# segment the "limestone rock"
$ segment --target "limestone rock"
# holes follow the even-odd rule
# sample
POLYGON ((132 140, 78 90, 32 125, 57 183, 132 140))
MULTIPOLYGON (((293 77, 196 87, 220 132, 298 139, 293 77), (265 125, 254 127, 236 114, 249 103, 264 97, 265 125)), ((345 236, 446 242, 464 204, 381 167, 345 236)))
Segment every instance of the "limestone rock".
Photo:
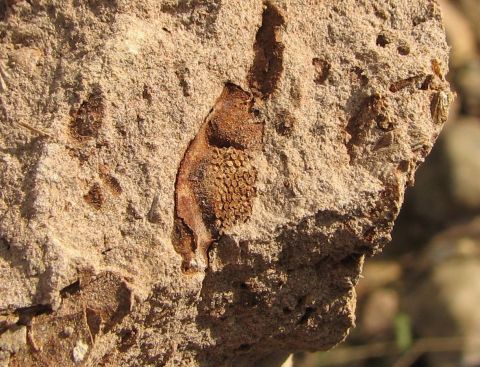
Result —
POLYGON ((259 366, 280 351, 328 349, 342 340, 354 323, 355 289, 365 257, 379 252, 386 243, 403 199, 405 186, 413 183, 414 171, 430 151, 446 119, 451 97, 447 81, 448 49, 437 2, 424 0, 359 2, 355 0, 304 2, 245 0, 149 0, 31 1, 2 1, 0 20, 0 312, 19 316, 18 325, 30 325, 29 347, 11 357, 12 366, 45 365, 50 359, 63 366, 75 365, 74 349, 80 346, 83 365, 124 366, 259 366), (248 190, 237 189, 239 171, 227 163, 213 163, 214 154, 225 157, 225 150, 243 157, 252 173, 241 177, 248 190), (244 97, 232 100, 224 96, 228 85, 244 97), (214 167, 220 170, 218 185, 211 183, 214 167))

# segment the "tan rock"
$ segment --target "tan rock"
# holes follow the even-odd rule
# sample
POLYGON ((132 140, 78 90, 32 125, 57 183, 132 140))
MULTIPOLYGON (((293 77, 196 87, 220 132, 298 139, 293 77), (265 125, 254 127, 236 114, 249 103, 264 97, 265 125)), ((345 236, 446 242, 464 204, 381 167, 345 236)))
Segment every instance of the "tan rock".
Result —
POLYGON ((25 326, 13 326, 3 331, 0 335, 0 366, 4 366, 8 367, 10 360, 10 355, 17 353, 26 346, 27 340, 27 330, 25 326))
MULTIPOLYGON (((61 366, 73 365, 72 351, 79 339, 88 347, 82 362, 86 365, 253 366, 282 351, 328 349, 343 339, 354 322, 355 290, 365 255, 377 254, 387 242, 407 184, 412 184, 415 167, 425 159, 441 129, 451 98, 447 81, 448 50, 437 3, 423 0, 359 2, 353 0, 323 1, 311 6, 303 2, 245 0, 219 1, 93 1, 74 3, 64 0, 53 3, 43 1, 13 2, 0 18, 0 59, 3 79, 0 94, 0 256, 1 312, 19 314, 21 322, 33 325, 29 352, 16 354, 13 365, 41 364, 53 360, 61 366), (201 193, 206 181, 204 166, 213 150, 233 148, 245 150, 255 173, 247 175, 243 209, 223 209, 228 222, 217 235, 213 226, 218 219, 201 193), (249 116, 263 127, 263 134, 249 141, 244 119, 237 113, 241 105, 215 109, 224 88, 231 84, 248 94, 249 116), (195 163, 185 176, 193 210, 181 232, 174 232, 175 218, 179 217, 175 200, 179 168, 186 155, 195 163), (230 122, 214 133, 222 139, 203 139, 203 149, 189 149, 191 141, 226 110, 230 122), (180 252, 195 259, 201 242, 204 262, 185 275, 180 252), (102 279, 106 273, 108 282, 98 284, 84 279, 102 279), (182 246, 173 246, 179 233, 182 246)), ((218 176, 236 176, 234 165, 218 176)), ((236 200, 224 193, 229 208, 236 200)))

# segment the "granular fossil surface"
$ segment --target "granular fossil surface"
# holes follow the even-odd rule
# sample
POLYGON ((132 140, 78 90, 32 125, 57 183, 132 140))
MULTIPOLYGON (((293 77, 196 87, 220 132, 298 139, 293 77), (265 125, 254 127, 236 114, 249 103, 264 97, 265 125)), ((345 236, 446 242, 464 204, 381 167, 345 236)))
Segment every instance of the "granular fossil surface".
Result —
POLYGON ((253 96, 232 84, 227 84, 218 100, 197 135, 189 145, 180 166, 177 176, 175 195, 176 195, 175 226, 172 241, 176 249, 184 259, 183 267, 186 272, 205 270, 208 265, 208 249, 218 236, 238 222, 246 222, 251 214, 253 201, 255 194, 256 170, 252 163, 252 155, 261 145, 263 134, 263 123, 255 121, 253 110, 254 101, 253 96))
POLYGON ((251 0, 25 1, 0 1, 0 365, 12 366, 194 366, 274 366, 279 357, 297 350, 327 350, 344 339, 355 322, 355 289, 364 263, 387 244, 407 186, 413 184, 415 171, 429 153, 447 118, 452 97, 447 80, 448 51, 438 3, 430 0, 322 1, 251 0))

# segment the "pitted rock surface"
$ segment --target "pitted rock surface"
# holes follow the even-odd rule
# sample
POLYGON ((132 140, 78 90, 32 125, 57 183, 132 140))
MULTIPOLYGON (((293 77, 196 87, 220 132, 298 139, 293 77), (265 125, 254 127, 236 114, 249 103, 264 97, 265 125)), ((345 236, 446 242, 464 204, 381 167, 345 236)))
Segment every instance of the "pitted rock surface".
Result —
POLYGON ((379 252, 387 243, 407 185, 413 184, 415 170, 429 153, 445 121, 452 98, 447 81, 448 49, 436 0, 340 0, 311 1, 259 0, 204 1, 190 0, 24 1, 0 1, 0 334, 27 327, 26 341, 3 357, 13 366, 74 365, 73 353, 85 366, 256 366, 281 352, 328 349, 344 339, 355 321, 355 288, 365 258, 379 252), (178 224, 178 180, 187 156, 204 176, 185 175, 186 200, 181 207, 192 209, 192 222, 178 224), (228 86, 234 86, 246 104, 232 108, 217 103, 228 86), (252 170, 249 175, 240 174, 235 159, 223 159, 236 152, 252 170), (224 169, 232 176, 217 186, 215 168, 224 169), (189 150, 195 141, 203 143, 199 150, 189 150), (245 106, 249 119, 238 112, 245 106))

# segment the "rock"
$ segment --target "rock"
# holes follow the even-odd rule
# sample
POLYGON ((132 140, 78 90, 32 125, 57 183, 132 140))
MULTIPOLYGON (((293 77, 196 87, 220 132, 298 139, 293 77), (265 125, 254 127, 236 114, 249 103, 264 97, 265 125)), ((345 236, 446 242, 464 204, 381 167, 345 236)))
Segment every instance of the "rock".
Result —
POLYGON ((26 326, 19 326, 17 327, 13 327, 7 330, 0 335, 0 350, 12 353, 17 353, 22 347, 26 345, 26 326))
POLYGON ((79 363, 83 361, 88 351, 88 345, 84 343, 84 342, 80 340, 76 344, 73 350, 72 356, 75 363, 79 363))
POLYGON ((293 355, 290 355, 288 359, 280 366, 282 367, 294 367, 293 364, 293 355))
POLYGON ((461 222, 480 210, 480 194, 476 178, 480 174, 478 140, 480 136, 480 119, 469 117, 460 117, 449 122, 444 130, 427 163, 418 170, 415 187, 411 189, 407 196, 406 204, 397 222, 394 235, 395 247, 404 251, 406 246, 417 246, 417 244, 449 226, 450 222, 461 222))
POLYGON ((11 355, 17 353, 26 346, 27 336, 27 328, 24 326, 13 326, 1 332, 0 337, 0 366, 8 367, 9 365, 11 355))
POLYGON ((365 256, 378 253, 388 241, 407 185, 412 184, 415 169, 429 153, 445 121, 451 97, 447 81, 448 50, 437 3, 423 0, 364 2, 349 0, 321 2, 314 6, 300 2, 247 0, 223 1, 89 1, 76 4, 63 0, 51 4, 43 1, 17 1, 0 10, 0 64, 2 69, 0 155, 0 282, 8 297, 0 297, 0 312, 18 314, 21 321, 35 328, 33 343, 25 353, 16 353, 12 363, 17 366, 52 361, 59 365, 73 365, 72 350, 79 339, 89 347, 83 363, 103 365, 252 366, 281 351, 328 349, 344 339, 354 322, 355 290, 365 256))
MULTIPOLYGON (((79 364, 91 355, 93 360, 98 357, 94 353, 89 353, 94 342, 104 334, 108 334, 113 329, 128 315, 132 305, 131 292, 128 286, 121 278, 110 272, 106 272, 96 275, 85 272, 80 280, 65 288, 60 292, 61 304, 54 314, 50 308, 35 306, 17 311, 20 315, 19 323, 25 323, 30 325, 30 340, 34 350, 42 353, 33 353, 26 349, 11 357, 11 366, 33 366, 48 362, 49 364, 58 366, 79 364)), ((133 342, 125 337, 127 329, 123 329, 119 332, 124 338, 118 347, 133 342)))

